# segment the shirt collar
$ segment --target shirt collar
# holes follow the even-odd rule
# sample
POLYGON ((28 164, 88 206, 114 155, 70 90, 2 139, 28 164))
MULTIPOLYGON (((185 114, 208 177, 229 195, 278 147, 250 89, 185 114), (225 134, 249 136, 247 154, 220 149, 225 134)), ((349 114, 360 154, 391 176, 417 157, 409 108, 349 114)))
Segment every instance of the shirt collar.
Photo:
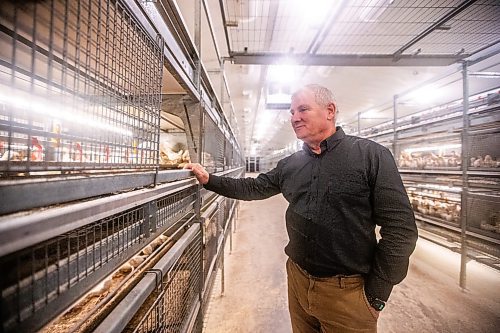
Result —
MULTIPOLYGON (((339 126, 336 127, 336 132, 332 135, 324 140, 320 143, 321 152, 319 155, 323 154, 326 151, 331 151, 345 136, 343 129, 339 126)), ((309 154, 314 155, 318 155, 312 151, 308 145, 304 143, 303 146, 303 150, 307 151, 309 154)))

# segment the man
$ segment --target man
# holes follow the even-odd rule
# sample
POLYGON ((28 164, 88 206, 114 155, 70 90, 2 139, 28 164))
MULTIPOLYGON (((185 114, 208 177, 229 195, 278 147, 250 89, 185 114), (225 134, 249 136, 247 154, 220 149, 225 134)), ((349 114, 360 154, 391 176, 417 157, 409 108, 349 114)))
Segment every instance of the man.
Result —
POLYGON ((410 256, 414 249, 417 237, 417 230, 412 210, 392 155, 385 147, 366 139, 346 135, 341 128, 335 126, 337 109, 331 90, 319 85, 307 85, 292 95, 291 112, 291 123, 298 139, 304 141, 303 149, 279 161, 276 168, 255 178, 235 179, 208 174, 200 164, 187 165, 205 188, 228 197, 245 200, 263 199, 281 193, 290 204, 286 212, 286 225, 289 238, 285 251, 289 258, 287 265, 289 310, 291 317, 293 332, 376 332, 378 315, 383 308, 395 284, 401 282, 406 275, 410 256), (375 225, 380 225, 381 238, 377 243, 375 225))

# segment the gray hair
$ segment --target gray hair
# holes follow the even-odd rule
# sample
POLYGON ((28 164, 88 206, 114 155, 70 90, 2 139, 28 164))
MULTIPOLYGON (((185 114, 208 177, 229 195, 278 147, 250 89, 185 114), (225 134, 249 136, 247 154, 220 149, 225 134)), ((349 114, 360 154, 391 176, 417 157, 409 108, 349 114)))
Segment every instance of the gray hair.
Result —
POLYGON ((335 99, 331 90, 326 87, 323 86, 318 84, 308 84, 303 87, 296 92, 292 95, 293 99, 297 93, 306 89, 311 91, 314 94, 316 103, 321 106, 325 107, 329 105, 331 103, 335 104, 337 110, 337 105, 335 99))

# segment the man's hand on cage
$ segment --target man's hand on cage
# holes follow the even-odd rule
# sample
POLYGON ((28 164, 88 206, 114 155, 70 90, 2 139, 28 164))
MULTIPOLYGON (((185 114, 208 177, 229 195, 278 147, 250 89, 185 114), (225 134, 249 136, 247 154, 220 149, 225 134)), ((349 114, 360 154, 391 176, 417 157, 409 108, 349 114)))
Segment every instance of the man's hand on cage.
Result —
POLYGON ((203 166, 198 163, 189 163, 184 166, 184 169, 189 169, 193 172, 199 183, 203 185, 208 183, 209 178, 209 174, 205 169, 203 166))

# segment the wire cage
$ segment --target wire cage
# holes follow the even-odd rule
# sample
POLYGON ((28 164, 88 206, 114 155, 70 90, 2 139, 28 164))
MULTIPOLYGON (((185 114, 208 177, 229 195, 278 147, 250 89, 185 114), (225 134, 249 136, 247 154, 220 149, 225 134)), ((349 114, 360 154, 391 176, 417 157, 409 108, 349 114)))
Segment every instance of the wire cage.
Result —
POLYGON ((131 332, 138 333, 153 332, 170 333, 185 332, 193 320, 195 320, 194 327, 198 327, 201 323, 201 315, 194 318, 196 305, 201 293, 202 283, 202 251, 201 232, 199 232, 184 251, 178 260, 164 277, 159 294, 136 325, 134 318, 131 322, 133 324, 126 328, 124 332, 131 332))
POLYGON ((2 1, 0 7, 0 170, 3 176, 50 171, 154 168, 158 162, 159 124, 160 120, 161 85, 163 65, 161 40, 152 40, 120 0, 54 0, 50 1, 2 1))
POLYGON ((233 157, 234 151, 233 149, 234 145, 231 141, 226 138, 224 141, 224 155, 225 165, 225 169, 230 169, 235 166, 236 162, 234 156, 233 157))
POLYGON ((469 136, 468 143, 470 160, 468 166, 470 170, 476 170, 500 172, 500 129, 498 126, 496 129, 485 133, 473 134, 469 136))
POLYGON ((458 227, 460 222, 461 206, 461 189, 458 187, 451 187, 447 185, 431 184, 409 181, 404 182, 412 208, 416 214, 430 221, 435 221, 444 224, 452 225, 458 227))
POLYGON ((211 118, 211 117, 205 114, 204 125, 204 132, 202 160, 202 164, 204 165, 208 172, 218 172, 224 169, 224 148, 225 139, 223 134, 220 129, 215 122, 211 118))
POLYGON ((93 223, 23 250, 7 257, 1 259, 2 267, 10 267, 1 277, 2 295, 2 326, 5 331, 25 330, 21 327, 37 328, 30 325, 44 325, 39 311, 56 302, 62 306, 70 304, 68 291, 89 281, 95 283, 103 276, 97 272, 107 265, 111 266, 118 265, 120 258, 128 253, 132 254, 142 242, 144 217, 144 209, 140 207, 93 223))
POLYGON ((0 284, 2 292, 1 307, 1 315, 2 331, 9 332, 35 331, 85 293, 93 286, 120 266, 126 260, 136 253, 157 235, 194 210, 194 203, 196 199, 196 186, 192 186, 178 192, 170 194, 145 204, 96 221, 38 244, 0 258, 1 267, 8 267, 0 277, 0 284))
POLYGON ((408 140, 400 140, 396 147, 396 154, 395 158, 399 169, 424 170, 460 170, 462 161, 461 158, 461 138, 459 133, 440 133, 436 134, 431 134, 414 139, 408 140))
POLYGON ((204 245, 205 243, 204 252, 204 276, 207 277, 211 268, 212 262, 217 256, 218 247, 221 234, 221 219, 223 216, 224 211, 220 209, 220 205, 215 212, 205 221, 204 226, 204 245))
POLYGON ((498 192, 496 193, 470 194, 467 198, 467 223, 468 229, 476 233, 491 237, 492 238, 497 240, 497 245, 500 240, 500 196, 498 192))
POLYGON ((221 227, 222 227, 223 230, 226 230, 230 221, 231 210, 234 209, 235 201, 235 199, 227 198, 226 198, 224 202, 224 217, 222 221, 223 222, 221 227))

